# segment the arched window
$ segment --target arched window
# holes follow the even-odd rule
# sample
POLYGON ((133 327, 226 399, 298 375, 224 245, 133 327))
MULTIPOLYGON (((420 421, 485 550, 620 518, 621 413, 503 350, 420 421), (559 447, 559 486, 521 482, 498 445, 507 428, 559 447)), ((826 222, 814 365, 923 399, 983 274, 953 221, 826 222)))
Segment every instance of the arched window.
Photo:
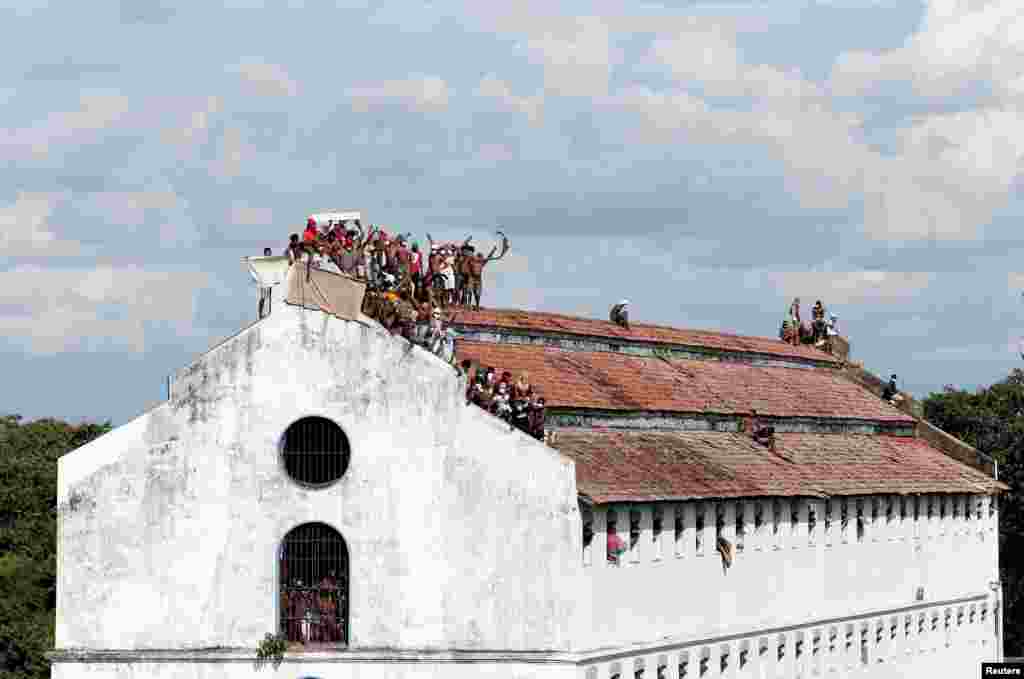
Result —
POLYGON ((303 418, 290 425, 285 432, 283 440, 282 453, 285 470, 290 477, 303 484, 311 486, 323 486, 339 479, 345 472, 349 463, 350 451, 348 439, 341 427, 334 422, 324 417, 313 416, 303 418))
POLYGON ((283 538, 279 559, 281 608, 280 617, 280 632, 289 642, 312 643, 348 643, 348 550, 342 537, 334 528, 322 523, 307 523, 295 527, 283 538))

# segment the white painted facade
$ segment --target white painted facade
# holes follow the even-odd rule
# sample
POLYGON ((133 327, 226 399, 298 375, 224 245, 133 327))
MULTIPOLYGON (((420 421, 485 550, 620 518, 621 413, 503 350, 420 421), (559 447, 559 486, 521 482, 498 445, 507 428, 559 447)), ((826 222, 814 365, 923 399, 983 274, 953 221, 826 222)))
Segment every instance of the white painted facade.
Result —
POLYGON ((989 585, 998 579, 997 508, 982 496, 946 496, 947 511, 904 510, 869 518, 858 538, 855 507, 869 507, 873 498, 833 498, 827 527, 825 500, 782 500, 776 531, 773 499, 598 506, 580 513, 573 461, 464 402, 462 381, 449 365, 366 322, 349 322, 275 301, 271 315, 223 343, 174 376, 168 402, 66 456, 59 463, 58 574, 55 679, 300 677, 471 677, 632 678, 727 677, 827 676, 957 676, 998 655, 998 602, 989 585), (312 520, 335 527, 346 541, 350 557, 349 647, 328 652, 290 653, 279 669, 253 669, 254 647, 278 626, 278 548, 288 530, 312 520), (351 462, 341 481, 312 491, 293 482, 281 468, 280 439, 289 424, 306 415, 322 415, 340 424, 351 442, 351 462), (608 512, 619 513, 620 532, 638 519, 637 545, 615 566, 604 557, 608 512), (724 519, 722 535, 743 546, 727 572, 714 549, 718 511, 724 519), (583 545, 583 513, 592 518, 593 541, 583 545), (697 551, 696 516, 705 511, 701 554, 697 551), (653 512, 661 512, 662 532, 654 536, 653 512), (844 530, 840 502, 849 502, 844 530), (753 524, 760 503, 762 525, 753 524))

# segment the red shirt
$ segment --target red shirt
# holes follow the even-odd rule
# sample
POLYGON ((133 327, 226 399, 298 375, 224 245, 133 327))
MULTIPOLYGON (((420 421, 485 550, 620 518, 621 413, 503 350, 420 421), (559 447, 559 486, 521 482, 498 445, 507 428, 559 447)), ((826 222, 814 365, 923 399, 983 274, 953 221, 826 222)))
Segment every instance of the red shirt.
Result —
POLYGON ((314 226, 308 226, 304 232, 304 242, 312 242, 316 240, 318 236, 318 229, 314 226))

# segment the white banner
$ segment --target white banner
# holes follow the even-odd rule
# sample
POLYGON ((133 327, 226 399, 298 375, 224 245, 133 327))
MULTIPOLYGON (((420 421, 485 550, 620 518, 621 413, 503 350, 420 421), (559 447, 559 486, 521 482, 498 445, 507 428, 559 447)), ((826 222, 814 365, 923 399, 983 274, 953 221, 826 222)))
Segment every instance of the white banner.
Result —
POLYGON ((325 225, 329 222, 350 221, 358 219, 361 220, 361 211, 348 210, 350 211, 335 211, 319 213, 310 215, 317 225, 325 225))
POLYGON ((289 268, 289 258, 285 256, 271 256, 269 257, 247 257, 242 260, 244 265, 259 287, 271 287, 279 285, 285 281, 289 268))

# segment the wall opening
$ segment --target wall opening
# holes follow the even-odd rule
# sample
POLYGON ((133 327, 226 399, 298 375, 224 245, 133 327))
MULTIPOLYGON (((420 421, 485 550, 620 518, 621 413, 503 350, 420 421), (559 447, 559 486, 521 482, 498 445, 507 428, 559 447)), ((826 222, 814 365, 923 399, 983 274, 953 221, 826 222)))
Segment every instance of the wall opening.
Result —
POLYGON ((340 426, 327 418, 316 416, 302 418, 291 424, 284 433, 282 448, 282 455, 285 471, 294 480, 304 485, 318 487, 327 485, 341 478, 349 465, 350 447, 348 438, 340 426))
POLYGON ((283 538, 279 555, 280 599, 280 633, 290 642, 348 644, 348 615, 349 563, 347 546, 339 532, 324 523, 305 523, 294 528, 283 538))

